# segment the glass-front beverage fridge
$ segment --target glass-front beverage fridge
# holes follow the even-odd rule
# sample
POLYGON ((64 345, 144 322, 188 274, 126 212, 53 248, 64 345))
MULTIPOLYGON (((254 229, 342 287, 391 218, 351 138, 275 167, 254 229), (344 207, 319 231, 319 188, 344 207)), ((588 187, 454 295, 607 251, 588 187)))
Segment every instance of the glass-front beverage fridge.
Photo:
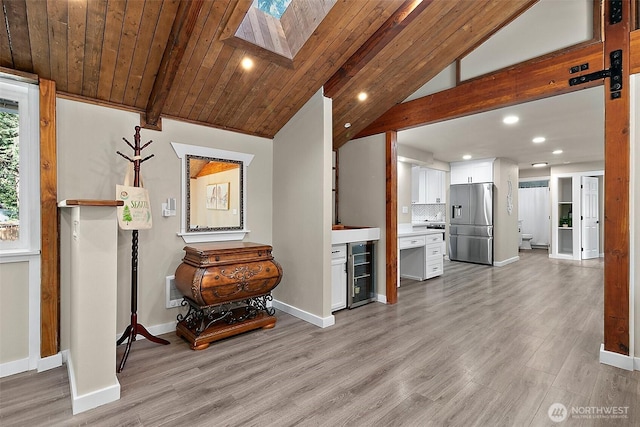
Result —
POLYGON ((348 293, 348 297, 347 308, 354 308, 376 300, 375 254, 376 245, 376 241, 365 241, 363 242, 354 242, 348 244, 348 257, 347 261, 348 281, 347 285, 348 293))

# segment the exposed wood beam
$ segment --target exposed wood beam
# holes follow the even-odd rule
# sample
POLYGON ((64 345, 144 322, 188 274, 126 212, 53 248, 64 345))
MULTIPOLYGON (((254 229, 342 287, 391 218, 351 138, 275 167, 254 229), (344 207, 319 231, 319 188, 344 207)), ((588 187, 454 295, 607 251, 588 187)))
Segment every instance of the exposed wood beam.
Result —
POLYGON ((147 128, 156 129, 160 115, 163 109, 179 66, 194 28, 204 0, 181 0, 173 24, 169 37, 147 105, 145 116, 141 120, 142 126, 147 128))
POLYGON ((418 16, 431 4, 433 0, 406 0, 387 20, 345 63, 324 85, 324 96, 331 98, 337 95, 344 86, 361 70, 385 47, 397 36, 418 16))
POLYGON ((386 133, 386 195, 386 299, 388 304, 397 304, 397 279, 398 257, 397 215, 397 188, 398 180, 397 157, 397 132, 391 131, 386 133))
POLYGON ((52 356, 58 353, 59 348, 60 307, 59 254, 57 191, 56 119, 56 83, 50 80, 40 79, 39 85, 40 97, 40 192, 41 214, 41 296, 40 311, 41 339, 40 354, 42 358, 52 356))
POLYGON ((460 117, 557 95, 604 84, 599 80, 580 86, 569 86, 568 82, 570 75, 568 71, 571 66, 584 63, 590 63, 589 70, 601 69, 603 62, 603 43, 595 43, 578 48, 531 61, 488 75, 464 82, 454 88, 440 92, 408 102, 396 105, 360 132, 356 138, 378 134, 391 130, 400 130, 460 117))
MULTIPOLYGON (((605 198, 604 225, 606 231, 604 242, 604 350, 629 356, 629 307, 630 259, 629 213, 630 201, 629 191, 630 169, 630 97, 629 80, 630 24, 631 20, 629 2, 622 2, 622 21, 613 25, 605 18, 605 35, 604 48, 606 63, 605 68, 610 68, 610 53, 617 50, 623 51, 620 57, 622 64, 622 87, 619 98, 611 99, 608 79, 605 92, 605 164, 604 187, 605 198)), ((605 2, 605 17, 609 16, 610 2, 605 2)))

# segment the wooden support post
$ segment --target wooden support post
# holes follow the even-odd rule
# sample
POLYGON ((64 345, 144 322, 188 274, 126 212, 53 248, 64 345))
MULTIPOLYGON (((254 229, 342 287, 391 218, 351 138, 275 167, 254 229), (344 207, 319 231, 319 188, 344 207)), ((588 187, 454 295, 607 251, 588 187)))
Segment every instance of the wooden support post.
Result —
POLYGON ((610 79, 605 79, 605 198, 604 225, 605 229, 604 250, 605 261, 604 278, 604 350, 629 356, 629 306, 630 262, 629 212, 630 202, 629 190, 630 168, 630 92, 629 88, 630 40, 630 2, 626 1, 620 2, 622 9, 622 21, 612 24, 609 18, 612 1, 605 1, 605 17, 604 68, 610 68, 610 53, 616 50, 622 50, 622 86, 619 97, 613 99, 609 89, 610 79))
POLYGON ((397 131, 389 131, 385 133, 386 147, 386 251, 386 297, 388 305, 397 303, 397 279, 398 257, 397 216, 397 190, 398 182, 397 159, 397 131))
POLYGON ((56 143, 56 83, 50 80, 40 79, 39 84, 40 98, 39 102, 40 120, 40 170, 41 230, 41 297, 40 320, 41 339, 40 354, 42 358, 52 356, 59 353, 60 303, 58 218, 57 197, 57 166, 56 143))

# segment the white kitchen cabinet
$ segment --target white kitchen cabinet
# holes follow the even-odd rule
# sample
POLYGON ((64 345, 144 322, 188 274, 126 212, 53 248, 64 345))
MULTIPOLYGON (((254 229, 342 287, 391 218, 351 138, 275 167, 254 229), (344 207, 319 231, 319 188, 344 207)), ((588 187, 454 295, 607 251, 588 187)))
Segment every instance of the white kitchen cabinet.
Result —
POLYGON ((411 187, 412 191, 412 204, 430 204, 445 203, 445 172, 438 170, 416 166, 412 166, 412 173, 411 187))
POLYGON ((438 276, 443 275, 443 258, 444 254, 443 245, 443 234, 432 234, 427 236, 425 247, 426 263, 425 273, 427 279, 438 276))
POLYGON ((445 172, 439 170, 433 169, 425 169, 426 173, 426 195, 425 199, 427 204, 436 204, 445 203, 445 172))
POLYGON ((347 273, 346 269, 347 255, 347 251, 346 244, 332 245, 332 264, 331 268, 332 278, 331 309, 332 312, 346 308, 347 302, 347 273))
POLYGON ((443 233, 425 229, 424 231, 416 231, 399 235, 398 239, 399 263, 399 275, 402 277, 420 281, 439 276, 443 274, 443 258, 444 254, 443 241, 443 233))
POLYGON ((411 186, 412 204, 425 204, 425 180, 426 176, 423 169, 419 166, 415 165, 413 167, 412 165, 411 186))
POLYGON ((489 182, 493 182, 493 165, 494 159, 484 159, 484 160, 457 162, 450 163, 451 169, 450 177, 452 185, 459 184, 489 182))

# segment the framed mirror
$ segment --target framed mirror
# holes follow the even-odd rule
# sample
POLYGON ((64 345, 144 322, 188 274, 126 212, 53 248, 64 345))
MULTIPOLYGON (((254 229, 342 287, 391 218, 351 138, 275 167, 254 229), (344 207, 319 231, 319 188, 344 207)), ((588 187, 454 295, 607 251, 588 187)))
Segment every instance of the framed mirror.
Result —
POLYGON ((178 157, 182 160, 181 176, 182 188, 181 227, 179 234, 186 243, 234 240, 242 240, 248 231, 246 227, 247 187, 247 168, 255 155, 173 142, 171 144, 178 157))
POLYGON ((193 155, 186 156, 188 182, 186 194, 187 198, 186 208, 187 232, 234 230, 240 230, 244 228, 243 219, 243 161, 216 158, 193 155))

